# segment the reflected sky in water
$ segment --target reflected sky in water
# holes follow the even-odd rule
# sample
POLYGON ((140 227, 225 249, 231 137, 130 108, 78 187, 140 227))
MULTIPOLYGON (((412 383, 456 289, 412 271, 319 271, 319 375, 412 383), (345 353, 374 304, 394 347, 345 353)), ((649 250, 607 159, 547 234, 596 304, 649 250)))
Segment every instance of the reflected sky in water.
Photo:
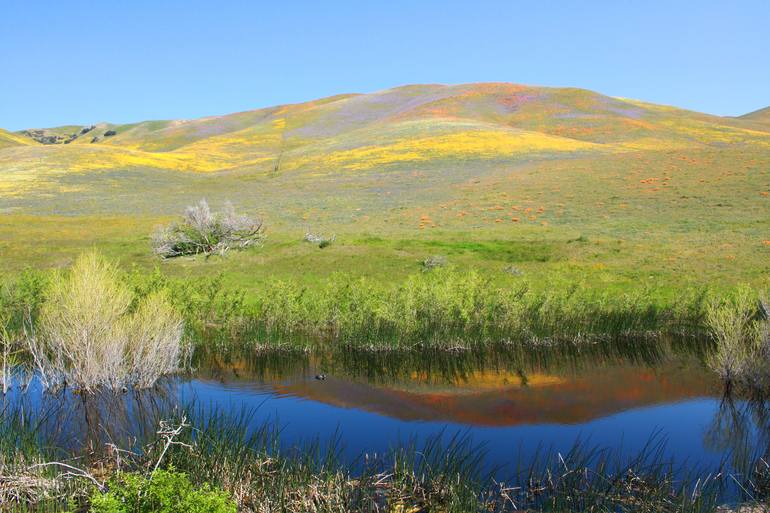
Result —
POLYGON ((568 452, 579 439, 589 446, 609 449, 622 459, 635 456, 652 441, 665 444, 662 454, 678 468, 714 469, 723 463, 738 465, 767 448, 767 403, 724 402, 718 383, 697 357, 686 353, 643 353, 629 356, 603 353, 580 355, 565 365, 563 355, 553 360, 538 354, 524 359, 505 354, 407 355, 260 355, 202 360, 194 375, 168 380, 155 390, 137 395, 130 393, 89 401, 72 394, 62 397, 41 396, 34 385, 26 397, 42 410, 51 411, 50 427, 66 427, 79 444, 92 437, 116 439, 156 429, 159 412, 190 403, 201 410, 233 415, 249 410, 254 428, 273 421, 281 427, 281 442, 284 447, 336 437, 341 443, 343 456, 352 461, 362 454, 383 453, 396 445, 411 441, 419 443, 441 432, 445 438, 461 432, 486 447, 488 467, 505 467, 500 476, 515 472, 518 465, 528 466, 538 451, 568 452))

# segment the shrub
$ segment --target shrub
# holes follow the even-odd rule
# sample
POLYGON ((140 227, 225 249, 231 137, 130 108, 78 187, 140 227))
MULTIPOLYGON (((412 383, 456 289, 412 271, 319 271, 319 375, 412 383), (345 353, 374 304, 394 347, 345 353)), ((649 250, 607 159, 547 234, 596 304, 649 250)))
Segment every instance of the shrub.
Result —
POLYGON ((728 389, 736 382, 758 386, 758 381, 762 379, 768 359, 765 336, 767 320, 760 317, 760 303, 753 290, 746 286, 738 288, 730 297, 710 300, 706 310, 706 324, 716 344, 715 349, 708 359, 709 365, 724 381, 728 389))
POLYGON ((236 214, 232 205, 228 202, 221 213, 212 213, 205 199, 195 205, 187 208, 181 221, 158 229, 152 237, 153 252, 164 258, 200 254, 209 255, 215 253, 223 254, 232 249, 241 249, 262 243, 264 236, 264 226, 262 220, 242 215, 236 214))
POLYGON ((38 331, 30 338, 30 348, 44 385, 49 388, 65 382, 83 391, 103 386, 114 389, 130 386, 151 387, 159 377, 177 370, 185 351, 182 341, 183 324, 181 318, 171 305, 162 291, 152 293, 138 301, 134 301, 133 293, 120 281, 117 268, 95 252, 80 255, 68 273, 54 278, 47 292, 38 323, 38 331))
POLYGON ((445 267, 447 262, 446 257, 439 255, 435 255, 426 258, 420 262, 423 271, 429 271, 436 268, 445 267))
POLYGON ((323 249, 331 245, 335 240, 337 236, 333 235, 331 237, 319 234, 315 234, 309 231, 307 231, 303 240, 306 242, 317 244, 319 248, 323 249))
POLYGON ((236 513, 236 504, 224 491, 205 485, 197 489, 192 484, 186 474, 171 469, 154 471, 148 479, 137 473, 124 473, 113 476, 108 485, 108 492, 102 493, 96 490, 90 495, 91 513, 236 513))

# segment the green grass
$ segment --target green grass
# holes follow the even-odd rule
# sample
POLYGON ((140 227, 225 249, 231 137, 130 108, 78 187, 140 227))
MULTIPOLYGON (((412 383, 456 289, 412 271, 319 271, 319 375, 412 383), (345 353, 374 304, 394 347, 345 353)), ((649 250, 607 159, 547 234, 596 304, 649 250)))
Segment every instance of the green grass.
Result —
MULTIPOLYGON (((231 285, 232 274, 193 280, 167 277, 159 268, 150 274, 138 268, 120 277, 139 299, 162 293, 182 315, 190 335, 201 345, 213 340, 229 345, 269 348, 287 343, 305 346, 321 343, 352 347, 390 348, 419 346, 449 349, 478 345, 525 344, 544 342, 575 342, 634 337, 660 337, 670 334, 707 335, 702 319, 706 289, 680 289, 669 297, 653 289, 638 288, 623 292, 580 287, 566 283, 549 288, 535 287, 530 279, 499 271, 502 279, 496 279, 481 272, 448 267, 410 272, 403 280, 387 283, 376 279, 335 272, 314 282, 274 278, 266 279, 258 288, 250 289, 231 285)), ((17 319, 21 312, 37 312, 49 294, 47 273, 26 273, 19 279, 4 286, 2 309, 9 312, 5 317, 17 319)))
POLYGON ((289 174, 272 179, 235 173, 202 176, 163 172, 131 171, 69 174, 58 178, 71 192, 12 195, 0 200, 6 212, 0 219, 0 259, 7 274, 31 268, 58 267, 71 263, 79 252, 95 246, 124 265, 149 269, 159 264, 167 275, 192 278, 224 273, 228 282, 254 290, 273 277, 313 284, 337 270, 386 282, 405 279, 428 255, 443 254, 457 268, 476 270, 496 280, 508 280, 501 269, 513 264, 532 280, 550 288, 552 282, 576 283, 582 287, 619 290, 648 286, 673 291, 687 285, 727 287, 743 282, 766 287, 770 274, 770 233, 770 197, 760 194, 770 189, 770 153, 752 149, 687 152, 698 164, 682 163, 677 153, 640 153, 639 158, 613 156, 494 166, 481 162, 455 163, 446 168, 435 164, 421 164, 423 176, 415 179, 408 169, 314 177, 289 174), (264 216, 269 236, 264 247, 220 258, 161 261, 153 259, 148 238, 156 225, 168 222, 204 195, 215 208, 230 198, 238 209, 264 216), (336 234, 335 244, 323 249, 301 241, 308 226, 313 231, 336 234), (638 183, 649 176, 671 175, 667 188, 638 183), (530 221, 523 212, 529 207, 537 219, 530 221), (433 224, 420 224, 425 215, 433 224))
MULTIPOLYGON (((46 442, 42 439, 9 448, 13 466, 2 460, 7 493, 19 493, 19 499, 9 499, 4 505, 16 511, 148 511, 140 508, 123 510, 109 507, 130 507, 132 497, 174 510, 182 499, 229 509, 234 501, 240 511, 278 512, 389 511, 501 512, 514 511, 560 512, 597 511, 712 513, 728 499, 754 504, 768 498, 768 471, 763 459, 746 461, 747 474, 674 469, 663 456, 663 442, 654 439, 634 457, 621 458, 609 451, 578 442, 562 455, 542 450, 533 461, 507 470, 512 478, 498 483, 481 465, 486 452, 495 448, 475 444, 466 435, 437 436, 419 444, 408 441, 382 455, 363 457, 352 465, 341 460, 337 438, 324 443, 317 440, 282 450, 279 429, 268 423, 254 430, 249 412, 225 417, 220 412, 191 409, 166 418, 165 432, 180 427, 171 446, 153 431, 129 452, 94 450, 57 455, 58 459, 40 449, 46 442), (68 477, 54 465, 33 467, 30 462, 63 461, 80 468, 68 477), (109 483, 108 492, 96 492, 93 480, 109 483), (47 480, 36 487, 34 478, 47 480), (144 490, 141 499, 135 492, 144 490), (94 479, 83 477, 87 471, 94 479)), ((28 437, 35 415, 13 410, 0 425, 0 442, 28 437)))

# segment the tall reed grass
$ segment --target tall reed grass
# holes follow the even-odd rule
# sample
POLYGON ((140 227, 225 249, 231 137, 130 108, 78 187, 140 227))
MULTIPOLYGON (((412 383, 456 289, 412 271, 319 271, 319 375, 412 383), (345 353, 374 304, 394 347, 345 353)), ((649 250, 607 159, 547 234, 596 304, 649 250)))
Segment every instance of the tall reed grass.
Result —
POLYGON ((717 350, 711 360, 714 369, 730 383, 745 373, 740 365, 759 360, 757 351, 770 354, 767 329, 756 293, 745 288, 717 295, 704 290, 683 290, 679 297, 663 301, 651 291, 638 290, 617 294, 576 287, 535 289, 524 279, 503 287, 481 273, 444 268, 416 274, 395 285, 337 273, 315 287, 303 286, 292 280, 271 280, 253 292, 225 285, 222 276, 190 280, 171 279, 159 271, 122 273, 114 265, 87 254, 68 273, 34 274, 5 286, 13 300, 0 300, 0 319, 13 318, 4 340, 20 340, 20 317, 28 320, 36 335, 32 348, 39 361, 44 362, 50 381, 61 382, 69 372, 68 382, 84 387, 88 381, 120 386, 130 378, 141 385, 150 385, 154 377, 171 370, 182 354, 179 339, 182 320, 188 339, 222 353, 235 348, 274 350, 305 349, 318 345, 366 350, 421 349, 454 350, 482 346, 518 345, 529 347, 540 345, 569 345, 625 340, 662 340, 671 335, 701 339, 706 347, 712 339, 717 350))
POLYGON ((174 414, 138 446, 101 450, 92 446, 87 453, 53 454, 41 449, 45 443, 31 431, 33 417, 18 410, 7 413, 0 425, 0 454, 4 488, 0 488, 17 511, 86 511, 97 490, 93 486, 125 473, 149 477, 159 468, 185 473, 195 486, 225 490, 243 512, 378 512, 382 511, 503 512, 676 512, 699 513, 725 511, 725 502, 757 504, 770 492, 766 458, 756 459, 747 474, 733 474, 724 469, 676 471, 663 455, 662 443, 654 439, 634 457, 624 459, 612 452, 578 442, 566 453, 542 451, 533 459, 511 470, 509 480, 494 480, 500 469, 483 470, 486 447, 477 445, 464 435, 440 434, 422 443, 408 442, 381 455, 365 454, 352 463, 341 459, 340 438, 285 448, 280 445, 280 431, 273 423, 254 428, 252 414, 245 411, 239 416, 224 416, 220 412, 191 409, 174 414), (55 461, 75 468, 56 467, 55 461))
POLYGON ((685 290, 679 298, 665 303, 643 292, 614 295, 572 287, 562 290, 536 291, 525 282, 513 287, 501 287, 477 272, 460 272, 450 269, 437 269, 427 273, 417 273, 399 284, 385 284, 368 279, 336 274, 316 287, 304 287, 293 281, 271 280, 259 289, 248 293, 223 286, 221 277, 206 279, 196 283, 174 281, 158 273, 133 277, 132 282, 140 293, 161 289, 167 290, 176 307, 184 313, 188 326, 198 339, 229 344, 235 340, 266 346, 288 343, 312 344, 319 341, 367 348, 391 348, 421 346, 449 349, 477 344, 526 341, 544 343, 581 341, 634 336, 654 337, 668 333, 702 334, 705 327, 703 321, 704 292, 685 290))

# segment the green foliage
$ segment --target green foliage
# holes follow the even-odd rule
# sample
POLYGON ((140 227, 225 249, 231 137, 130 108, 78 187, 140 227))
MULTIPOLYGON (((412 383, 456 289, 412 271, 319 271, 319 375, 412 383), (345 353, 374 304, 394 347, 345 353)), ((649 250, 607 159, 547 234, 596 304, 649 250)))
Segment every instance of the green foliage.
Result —
POLYGON ((68 272, 55 275, 46 291, 35 335, 30 338, 29 345, 38 371, 44 386, 53 387, 65 382, 81 390, 90 390, 104 386, 113 389, 130 386, 149 387, 161 376, 177 370, 183 358, 182 319, 167 299, 167 293, 162 290, 155 291, 137 300, 121 279, 122 274, 114 264, 94 251, 80 256, 68 272))
POLYGON ((7 330, 17 333, 21 332, 26 321, 34 321, 37 317, 44 298, 45 291, 50 281, 50 274, 42 271, 25 270, 15 278, 0 283, 0 326, 4 326, 7 330))
POLYGON ((334 273, 316 285, 309 286, 292 279, 270 279, 259 289, 249 292, 240 287, 227 284, 223 275, 194 280, 171 279, 157 269, 152 273, 132 272, 122 277, 134 292, 135 302, 161 291, 182 315, 191 338, 203 343, 215 340, 224 344, 247 341, 261 344, 308 343, 322 340, 367 347, 413 345, 448 347, 461 345, 540 340, 573 341, 589 338, 639 336, 686 332, 694 335, 703 331, 703 292, 687 288, 670 300, 661 301, 655 289, 633 290, 623 293, 582 288, 575 285, 536 290, 531 279, 518 276, 514 284, 501 283, 484 273, 437 267, 428 272, 418 272, 397 283, 386 283, 345 273, 334 273))
POLYGON ((747 385, 756 389, 766 389, 769 374, 767 367, 770 362, 767 334, 768 321, 762 314, 759 297, 752 288, 744 285, 735 289, 731 294, 711 299, 707 306, 705 318, 706 323, 715 343, 714 351, 709 355, 708 362, 712 369, 721 377, 728 387, 735 383, 747 385))
POLYGON ((108 491, 104 493, 96 490, 90 495, 91 513, 236 513, 236 504, 224 491, 205 484, 198 488, 193 485, 186 474, 170 469, 168 470, 157 470, 148 477, 133 473, 121 473, 114 476, 108 481, 108 491))

